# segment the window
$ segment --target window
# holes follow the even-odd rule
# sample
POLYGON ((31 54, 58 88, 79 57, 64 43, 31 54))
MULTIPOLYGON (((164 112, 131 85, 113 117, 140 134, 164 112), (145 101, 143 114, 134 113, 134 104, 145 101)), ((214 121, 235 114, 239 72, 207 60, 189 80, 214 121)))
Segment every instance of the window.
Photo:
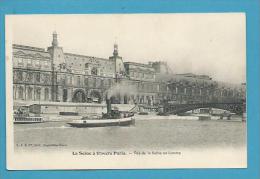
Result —
POLYGON ((97 69, 96 67, 93 67, 91 71, 92 76, 93 75, 97 75, 98 70, 97 69))
POLYGON ((59 80, 57 81, 59 81, 61 85, 65 85, 66 81, 66 77, 64 73, 63 75, 61 75, 59 76, 59 80))
POLYGON ((23 66, 23 59, 22 58, 18 58, 18 64, 19 66, 23 66))
POLYGON ((23 99, 23 94, 24 92, 23 87, 20 86, 18 90, 18 97, 19 99, 23 99))
POLYGON ((43 80, 44 78, 44 83, 47 84, 50 82, 50 75, 49 74, 45 74, 43 80))
POLYGON ((44 100, 47 101, 49 100, 49 88, 45 88, 44 93, 44 100))
POLYGON ((48 61, 45 61, 44 64, 45 67, 48 67, 49 66, 48 61))
POLYGON ((67 89, 63 89, 63 102, 66 102, 68 97, 68 93, 67 89))
POLYGON ((84 85, 87 86, 88 86, 88 78, 86 76, 84 80, 84 85))
POLYGON ((109 87, 112 86, 112 79, 109 79, 108 82, 109 87))
POLYGON ((29 87, 28 90, 28 97, 27 95, 28 100, 32 100, 32 96, 33 88, 29 87))
POLYGON ((104 79, 101 79, 101 82, 100 85, 102 89, 104 86, 104 79))
POLYGON ((73 81, 73 77, 71 76, 69 76, 69 84, 72 85, 73 81))
POLYGON ((95 89, 96 85, 96 79, 94 77, 93 82, 93 86, 95 89))
POLYGON ((99 88, 101 84, 101 80, 100 79, 96 79, 96 87, 98 87, 99 88))
POLYGON ((30 82, 31 83, 33 79, 33 73, 29 72, 28 72, 26 76, 26 81, 30 82))
POLYGON ((39 88, 37 89, 36 90, 36 100, 40 100, 41 98, 41 89, 39 88))
POLYGON ((85 63, 85 68, 89 68, 89 64, 87 63, 85 63))
POLYGON ((67 85, 68 83, 68 76, 66 75, 64 75, 64 84, 67 85))
POLYGON ((23 72, 21 71, 17 71, 16 75, 17 73, 17 80, 19 81, 23 81, 23 72))
POLYGON ((81 81, 80 76, 77 76, 77 85, 80 86, 81 85, 81 81))
POLYGON ((32 59, 27 59, 27 66, 32 66, 32 59))
POLYGON ((103 73, 103 69, 100 69, 100 76, 101 76, 105 75, 103 73))
POLYGON ((88 80, 88 85, 89 87, 93 87, 93 80, 94 79, 90 78, 88 80))
POLYGON ((40 67, 40 62, 41 61, 37 60, 36 59, 35 64, 36 67, 40 67))
POLYGON ((40 82, 40 73, 38 71, 35 75, 35 78, 36 82, 40 82))

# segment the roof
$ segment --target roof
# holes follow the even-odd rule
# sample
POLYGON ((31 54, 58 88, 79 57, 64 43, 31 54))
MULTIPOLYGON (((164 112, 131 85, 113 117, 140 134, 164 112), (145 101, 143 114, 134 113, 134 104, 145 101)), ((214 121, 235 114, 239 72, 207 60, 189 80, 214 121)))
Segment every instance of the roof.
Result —
POLYGON ((34 58, 43 58, 48 59, 50 58, 50 54, 42 48, 33 47, 29 46, 20 45, 14 44, 13 47, 14 51, 13 49, 13 55, 20 56, 24 56, 34 58))
POLYGON ((124 62, 124 64, 127 64, 132 65, 145 67, 149 68, 153 68, 151 65, 147 64, 140 63, 134 62, 124 62))
POLYGON ((84 55, 69 53, 64 53, 65 57, 66 55, 69 56, 77 57, 84 58, 93 59, 100 60, 111 61, 109 59, 97 57, 84 55))

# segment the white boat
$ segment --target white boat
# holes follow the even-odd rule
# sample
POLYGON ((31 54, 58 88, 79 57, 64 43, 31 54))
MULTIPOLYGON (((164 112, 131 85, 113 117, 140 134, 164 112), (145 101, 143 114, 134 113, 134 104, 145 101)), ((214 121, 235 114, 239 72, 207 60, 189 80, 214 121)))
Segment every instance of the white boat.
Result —
POLYGON ((40 123, 44 122, 43 117, 26 116, 25 116, 14 116, 14 123, 17 124, 27 124, 36 123, 40 123))
POLYGON ((18 110, 14 111, 14 121, 13 119, 14 124, 27 124, 36 123, 40 123, 44 122, 43 117, 39 116, 35 116, 35 115, 30 116, 29 110, 27 106, 22 107, 18 108, 18 110))
POLYGON ((135 123, 135 119, 132 117, 126 117, 128 118, 111 119, 102 119, 104 118, 96 119, 84 119, 84 118, 80 120, 72 120, 74 121, 67 123, 73 127, 98 127, 115 126, 127 126, 131 125, 135 123))

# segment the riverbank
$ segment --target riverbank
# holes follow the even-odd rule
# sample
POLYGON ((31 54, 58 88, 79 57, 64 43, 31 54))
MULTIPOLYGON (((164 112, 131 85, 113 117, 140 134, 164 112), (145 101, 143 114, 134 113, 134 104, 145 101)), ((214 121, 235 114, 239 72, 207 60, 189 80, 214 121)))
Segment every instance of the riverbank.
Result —
MULTIPOLYGON (((165 116, 160 116, 155 114, 157 113, 150 113, 146 115, 142 115, 136 114, 134 116, 135 120, 154 120, 152 119, 161 120, 192 120, 197 121, 195 120, 200 120, 200 114, 184 116, 173 115, 165 116)), ((74 115, 68 116, 70 115, 43 115, 44 121, 47 122, 68 122, 74 120, 78 120, 82 118, 82 116, 80 115, 72 116, 74 115)), ((210 118, 208 120, 230 121, 242 121, 242 119, 246 119, 241 117, 243 116, 236 116, 238 115, 231 116, 231 118, 229 120, 226 118, 221 119, 220 116, 214 116, 206 115, 210 118)), ((99 116, 100 117, 102 116, 100 115, 96 114, 98 115, 94 115, 95 118, 99 116)))

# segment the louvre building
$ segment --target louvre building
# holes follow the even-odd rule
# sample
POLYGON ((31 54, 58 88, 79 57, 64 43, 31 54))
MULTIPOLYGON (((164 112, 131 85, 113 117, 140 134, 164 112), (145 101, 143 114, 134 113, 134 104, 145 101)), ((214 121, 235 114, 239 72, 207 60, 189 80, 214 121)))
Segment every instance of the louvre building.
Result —
POLYGON ((175 103, 185 103, 208 102, 212 100, 218 101, 231 99, 238 100, 245 98, 245 84, 228 84, 215 81, 206 75, 197 75, 189 73, 183 74, 174 74, 168 66, 166 62, 158 61, 150 62, 146 64, 131 62, 124 62, 123 58, 119 56, 117 43, 114 46, 114 53, 107 59, 64 52, 62 47, 58 45, 57 33, 54 32, 51 46, 46 49, 27 46, 23 45, 13 44, 12 48, 13 58, 13 97, 15 102, 24 102, 28 103, 43 102, 62 102, 85 103, 102 103, 109 96, 114 104, 136 104, 157 105, 166 100, 175 103))

